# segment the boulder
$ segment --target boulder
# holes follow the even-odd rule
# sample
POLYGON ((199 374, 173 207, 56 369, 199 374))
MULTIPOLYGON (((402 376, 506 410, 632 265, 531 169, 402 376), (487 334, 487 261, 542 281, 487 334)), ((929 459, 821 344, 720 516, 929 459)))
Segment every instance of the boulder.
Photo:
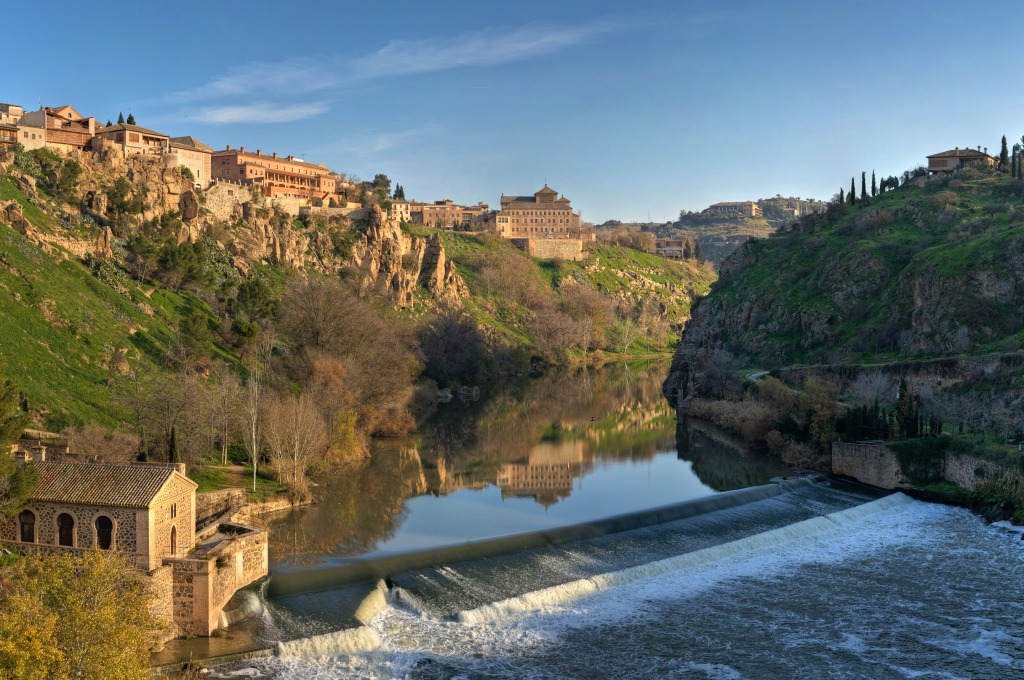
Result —
POLYGON ((180 195, 178 203, 178 209, 181 214, 182 221, 191 221, 198 217, 200 210, 200 203, 194 191, 190 190, 180 195))
POLYGON ((96 241, 95 253, 97 257, 109 259, 113 258, 112 243, 114 237, 110 227, 104 227, 96 241))

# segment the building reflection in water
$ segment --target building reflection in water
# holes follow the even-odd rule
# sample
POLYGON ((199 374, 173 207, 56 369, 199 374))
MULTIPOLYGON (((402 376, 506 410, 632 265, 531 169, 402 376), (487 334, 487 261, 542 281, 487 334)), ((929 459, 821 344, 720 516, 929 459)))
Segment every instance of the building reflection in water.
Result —
POLYGON ((500 488, 502 498, 532 498, 546 508, 566 498, 571 494, 575 478, 584 476, 591 466, 592 458, 586 459, 584 441, 567 441, 558 443, 542 443, 532 446, 526 459, 502 465, 497 474, 496 485, 500 488))

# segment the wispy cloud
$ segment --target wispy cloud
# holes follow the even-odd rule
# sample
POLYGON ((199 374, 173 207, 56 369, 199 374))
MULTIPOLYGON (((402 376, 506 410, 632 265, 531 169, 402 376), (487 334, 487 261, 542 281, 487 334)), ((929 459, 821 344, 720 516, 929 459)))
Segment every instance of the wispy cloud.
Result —
POLYGON ((275 101, 294 102, 296 97, 324 95, 383 78, 421 74, 459 68, 490 66, 535 58, 569 48, 623 27, 608 22, 569 27, 523 27, 506 32, 483 31, 446 37, 416 40, 394 40, 375 52, 357 57, 339 54, 325 54, 290 58, 273 62, 253 62, 237 66, 198 87, 171 93, 163 100, 183 106, 209 102, 208 106, 191 116, 206 123, 289 122, 319 115, 330 107, 322 101, 303 104, 275 105, 275 101))
POLYGON ((353 77, 364 79, 425 73, 462 67, 494 65, 533 58, 573 46, 613 29, 612 24, 596 23, 580 27, 558 28, 536 28, 526 27, 507 33, 485 32, 461 35, 454 38, 410 41, 393 41, 383 48, 352 63, 353 77))
POLYGON ((241 123, 283 123, 311 118, 327 111, 329 107, 325 102, 286 105, 282 105, 266 102, 237 105, 213 106, 202 109, 192 117, 204 123, 222 124, 241 123))

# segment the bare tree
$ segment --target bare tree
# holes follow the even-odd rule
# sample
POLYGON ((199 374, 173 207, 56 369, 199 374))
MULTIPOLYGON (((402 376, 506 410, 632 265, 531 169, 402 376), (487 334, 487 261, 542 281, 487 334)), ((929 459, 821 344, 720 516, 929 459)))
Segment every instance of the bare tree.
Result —
POLYGON ((269 332, 265 332, 260 337, 256 344, 255 350, 245 362, 248 370, 246 380, 246 420, 247 430, 246 445, 253 467, 253 492, 256 492, 257 476, 257 471, 262 439, 260 411, 262 387, 261 383, 265 379, 266 367, 273 345, 273 339, 269 332))
POLYGON ((860 372, 847 390, 848 394, 856 399, 865 403, 888 403, 895 400, 896 390, 896 381, 891 377, 878 370, 860 372))
POLYGON ((68 440, 68 445, 72 453, 77 454, 83 461, 90 462, 116 463, 121 464, 130 462, 134 460, 139 449, 139 438, 135 435, 112 429, 104 429, 95 424, 87 424, 78 427, 65 429, 64 433, 68 440))
POLYGON ((222 364, 218 364, 212 371, 212 380, 210 385, 211 395, 211 402, 213 407, 212 418, 220 445, 221 459, 221 464, 225 466, 228 462, 228 450, 232 440, 241 427, 245 417, 243 412, 245 406, 242 385, 237 376, 222 364))
POLYGON ((306 475, 309 469, 324 456, 328 442, 327 432, 324 420, 314 401, 309 395, 304 394, 298 397, 284 396, 272 400, 265 410, 265 439, 272 463, 277 472, 279 478, 287 479, 293 494, 306 492, 306 475))

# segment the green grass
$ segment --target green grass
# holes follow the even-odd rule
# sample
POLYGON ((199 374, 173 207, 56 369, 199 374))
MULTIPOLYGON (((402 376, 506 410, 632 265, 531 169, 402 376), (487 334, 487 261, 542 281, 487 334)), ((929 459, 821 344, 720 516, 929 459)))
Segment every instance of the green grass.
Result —
POLYGON ((175 335, 174 329, 185 307, 201 303, 192 297, 163 290, 153 291, 151 297, 129 280, 127 297, 99 280, 82 263, 44 252, 9 227, 0 226, 0 343, 4 375, 16 379, 31 408, 43 412, 44 426, 57 431, 68 425, 96 422, 109 426, 118 424, 128 416, 116 397, 115 385, 121 377, 107 365, 115 350, 127 350, 130 363, 152 371, 163 371, 165 352, 175 335), (152 316, 141 308, 142 300, 153 308, 152 316))
POLYGON ((252 483, 252 466, 245 466, 245 472, 242 479, 230 476, 221 468, 207 466, 200 469, 190 470, 189 477, 199 485, 197 493, 205 493, 230 488, 243 488, 246 492, 248 501, 254 503, 264 502, 286 498, 288 491, 288 486, 278 481, 265 477, 261 474, 256 474, 256 489, 254 493, 252 483))

